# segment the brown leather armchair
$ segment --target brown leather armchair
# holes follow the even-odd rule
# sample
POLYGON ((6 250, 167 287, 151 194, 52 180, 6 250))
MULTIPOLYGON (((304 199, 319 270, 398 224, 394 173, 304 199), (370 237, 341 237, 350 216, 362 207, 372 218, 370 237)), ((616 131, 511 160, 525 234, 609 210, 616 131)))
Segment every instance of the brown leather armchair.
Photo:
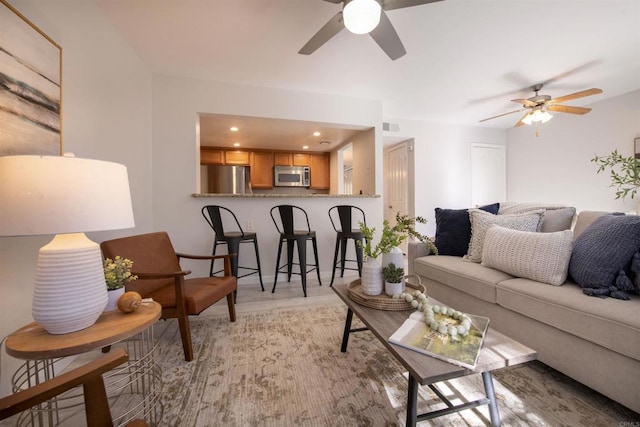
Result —
MULTIPOLYGON (((128 360, 128 356, 125 350, 120 348, 91 362, 39 384, 0 399, 0 420, 10 417, 46 401, 79 385, 83 386, 87 427, 97 427, 114 426, 105 389, 103 374, 128 360)), ((136 427, 149 426, 144 420, 135 420, 127 424, 128 427, 136 427)))
POLYGON ((226 295, 231 322, 236 321, 234 293, 237 288, 237 279, 232 274, 230 257, 236 255, 200 256, 176 253, 166 232, 156 232, 105 241, 100 244, 104 257, 113 258, 118 255, 133 261, 132 273, 138 276, 137 280, 127 283, 125 287, 127 291, 136 291, 144 298, 151 298, 162 306, 162 319, 178 318, 186 362, 193 360, 193 352, 188 315, 197 315, 226 295), (209 262, 213 259, 224 259, 224 276, 184 279, 191 272, 182 270, 179 263, 180 258, 207 260, 209 262))

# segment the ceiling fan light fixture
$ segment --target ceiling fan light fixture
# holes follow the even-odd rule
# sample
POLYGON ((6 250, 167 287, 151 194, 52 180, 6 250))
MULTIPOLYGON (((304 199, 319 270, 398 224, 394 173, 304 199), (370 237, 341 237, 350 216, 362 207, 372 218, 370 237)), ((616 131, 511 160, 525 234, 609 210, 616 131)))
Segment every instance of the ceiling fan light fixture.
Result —
POLYGON ((344 6, 343 12, 344 24, 349 31, 355 34, 367 34, 377 27, 380 21, 381 11, 381 5, 375 0, 352 0, 344 6))
POLYGON ((533 123, 545 123, 549 121, 553 117, 551 114, 544 110, 536 108, 531 112, 526 115, 522 120, 523 123, 530 125, 533 123))

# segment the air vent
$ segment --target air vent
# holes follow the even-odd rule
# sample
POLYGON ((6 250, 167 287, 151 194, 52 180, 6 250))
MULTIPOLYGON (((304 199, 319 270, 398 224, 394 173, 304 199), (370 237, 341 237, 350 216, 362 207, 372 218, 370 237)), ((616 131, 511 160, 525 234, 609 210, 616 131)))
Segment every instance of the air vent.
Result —
POLYGON ((323 140, 319 141, 319 144, 322 145, 330 145, 331 143, 331 141, 326 140, 323 140))
POLYGON ((399 132, 399 124, 390 123, 386 122, 383 122, 383 131, 399 132))

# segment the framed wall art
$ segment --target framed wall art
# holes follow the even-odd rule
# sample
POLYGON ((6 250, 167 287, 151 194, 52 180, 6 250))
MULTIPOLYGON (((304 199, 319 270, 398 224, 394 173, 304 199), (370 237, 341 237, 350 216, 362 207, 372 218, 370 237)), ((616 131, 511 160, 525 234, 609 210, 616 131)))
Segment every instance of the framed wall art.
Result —
POLYGON ((634 139, 634 156, 636 159, 640 159, 640 137, 634 139))
POLYGON ((0 0, 0 130, 0 156, 28 154, 57 155, 62 154, 61 107, 62 90, 61 73, 62 51, 60 46, 15 9, 5 0, 0 0))

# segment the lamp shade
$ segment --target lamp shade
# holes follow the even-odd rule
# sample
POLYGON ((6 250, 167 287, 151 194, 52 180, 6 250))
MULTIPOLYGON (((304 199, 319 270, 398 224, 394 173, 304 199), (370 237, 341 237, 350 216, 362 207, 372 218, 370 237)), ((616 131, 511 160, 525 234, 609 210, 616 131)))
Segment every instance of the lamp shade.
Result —
POLYGON ((370 32, 378 26, 381 14, 381 5, 375 0, 352 0, 344 6, 343 13, 344 23, 346 28, 353 33, 358 34, 365 34, 370 32))
POLYGON ((101 252, 98 244, 88 239, 84 232, 134 227, 134 221, 127 172, 124 166, 109 162, 69 157, 25 156, 0 157, 0 236, 14 236, 56 234, 53 240, 39 250, 33 294, 32 314, 34 319, 51 334, 66 334, 86 328, 94 324, 105 308, 108 299, 101 252))

